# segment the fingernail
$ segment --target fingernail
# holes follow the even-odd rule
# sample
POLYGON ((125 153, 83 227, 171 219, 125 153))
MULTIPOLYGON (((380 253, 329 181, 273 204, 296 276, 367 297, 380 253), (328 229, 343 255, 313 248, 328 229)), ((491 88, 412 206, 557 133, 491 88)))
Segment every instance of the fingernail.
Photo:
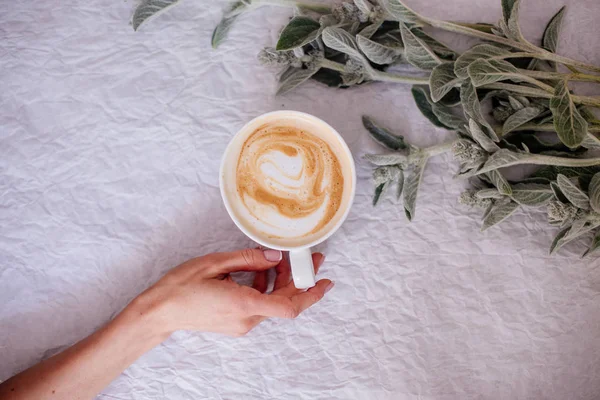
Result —
POLYGON ((263 253, 266 260, 269 261, 274 262, 283 260, 282 259, 282 252, 278 250, 266 249, 268 250, 263 250, 263 253))
POLYGON ((336 284, 332 281, 325 289, 325 293, 329 292, 334 286, 336 284))

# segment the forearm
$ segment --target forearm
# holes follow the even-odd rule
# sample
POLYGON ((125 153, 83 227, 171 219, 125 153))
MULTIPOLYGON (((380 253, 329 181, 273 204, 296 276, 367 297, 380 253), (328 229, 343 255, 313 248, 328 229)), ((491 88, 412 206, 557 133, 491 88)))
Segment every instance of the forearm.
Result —
POLYGON ((52 357, 0 384, 0 398, 8 400, 51 399, 91 399, 95 396, 135 360, 168 337, 168 332, 159 330, 161 325, 152 312, 138 300, 134 302, 112 321, 90 336, 61 353, 52 357))

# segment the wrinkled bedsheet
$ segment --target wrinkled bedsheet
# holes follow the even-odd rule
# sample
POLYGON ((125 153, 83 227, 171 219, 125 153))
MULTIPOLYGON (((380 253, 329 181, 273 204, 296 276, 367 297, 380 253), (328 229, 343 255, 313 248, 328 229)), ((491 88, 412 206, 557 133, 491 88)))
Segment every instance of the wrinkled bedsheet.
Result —
MULTIPOLYGON (((311 113, 329 122, 344 136, 354 154, 359 178, 355 205, 341 230, 320 247, 328 257, 321 274, 336 281, 336 286, 323 301, 293 321, 271 320, 239 339, 180 331, 136 362, 99 395, 100 399, 599 399, 600 395, 600 259, 579 260, 585 244, 570 245, 556 256, 547 256, 554 233, 541 213, 520 213, 499 227, 480 233, 479 213, 457 205, 457 197, 466 184, 453 178, 456 168, 447 155, 433 159, 427 167, 413 224, 406 221, 401 207, 390 195, 374 210, 371 203, 370 167, 361 158, 363 154, 382 150, 366 136, 359 118, 367 113, 420 146, 446 141, 449 133, 433 128, 419 113, 406 86, 373 84, 339 92, 312 82, 283 97, 275 97, 276 75, 255 60, 260 47, 274 44, 290 10, 266 8, 241 17, 224 46, 212 51, 208 40, 225 4, 206 1, 185 1, 135 34, 128 23, 134 4, 121 1, 19 0, 3 4, 0 16, 0 381, 92 333, 170 268, 191 257, 219 250, 230 250, 252 245, 228 218, 218 191, 218 169, 221 153, 236 130, 255 115, 278 109, 294 109, 311 113)), ((558 52, 600 65, 599 0, 570 1, 558 52)), ((500 0, 471 1, 407 0, 417 11, 447 19, 495 22, 500 14, 500 0)), ((545 23, 564 2, 560 0, 524 0, 522 6, 523 32, 532 40, 540 39, 545 23)), ((471 41, 442 36, 459 49, 471 41)), ((594 93, 589 84, 581 92, 594 93)))

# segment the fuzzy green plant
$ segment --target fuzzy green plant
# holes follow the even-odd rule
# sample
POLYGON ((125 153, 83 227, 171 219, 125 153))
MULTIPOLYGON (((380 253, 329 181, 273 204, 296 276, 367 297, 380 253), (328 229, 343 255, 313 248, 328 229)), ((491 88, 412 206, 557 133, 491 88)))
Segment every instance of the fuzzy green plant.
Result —
MULTIPOLYGON (((395 196, 402 199, 406 217, 411 221, 415 215, 418 190, 428 159, 443 153, 451 153, 460 166, 456 177, 468 179, 473 187, 461 195, 459 203, 484 209, 482 230, 499 224, 520 210, 545 210, 550 224, 561 228, 551 246, 552 253, 573 240, 589 235, 591 241, 586 256, 600 248, 600 158, 596 154, 600 146, 600 121, 591 110, 600 107, 600 97, 575 95, 568 87, 574 81, 600 83, 600 67, 557 54, 561 24, 565 14, 564 6, 548 22, 540 45, 533 44, 522 35, 519 25, 519 0, 502 0, 502 16, 496 24, 478 23, 462 23, 433 19, 415 12, 400 0, 356 0, 333 5, 289 0, 242 0, 231 3, 212 35, 212 44, 215 48, 224 41, 236 20, 255 8, 268 5, 294 9, 294 15, 283 29, 275 46, 263 49, 258 56, 259 62, 279 69, 278 95, 289 92, 310 79, 338 88, 346 88, 371 82, 411 85, 411 92, 420 111, 435 126, 449 131, 449 139, 438 145, 419 149, 365 115, 363 124, 373 139, 387 149, 387 153, 364 156, 374 166, 373 177, 375 186, 373 204, 377 204, 390 187, 396 187, 395 196), (482 41, 461 54, 442 43, 425 31, 430 27, 478 38, 482 41), (537 172, 513 182, 504 177, 505 168, 527 164, 540 166, 537 172), (410 66, 411 72, 397 73, 399 63, 410 66)), ((133 26, 136 30, 146 21, 176 4, 180 0, 143 0, 134 12, 133 26)))

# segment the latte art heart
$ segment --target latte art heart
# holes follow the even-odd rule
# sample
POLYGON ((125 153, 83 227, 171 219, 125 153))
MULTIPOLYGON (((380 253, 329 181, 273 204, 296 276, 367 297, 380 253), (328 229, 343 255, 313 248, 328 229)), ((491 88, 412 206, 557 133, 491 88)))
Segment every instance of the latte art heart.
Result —
POLYGON ((302 237, 319 231, 334 217, 341 204, 344 186, 344 179, 339 161, 330 147, 324 140, 301 129, 295 127, 272 125, 267 124, 257 129, 246 141, 243 145, 236 169, 236 187, 240 200, 248 212, 261 223, 261 230, 265 230, 272 237, 302 237))

